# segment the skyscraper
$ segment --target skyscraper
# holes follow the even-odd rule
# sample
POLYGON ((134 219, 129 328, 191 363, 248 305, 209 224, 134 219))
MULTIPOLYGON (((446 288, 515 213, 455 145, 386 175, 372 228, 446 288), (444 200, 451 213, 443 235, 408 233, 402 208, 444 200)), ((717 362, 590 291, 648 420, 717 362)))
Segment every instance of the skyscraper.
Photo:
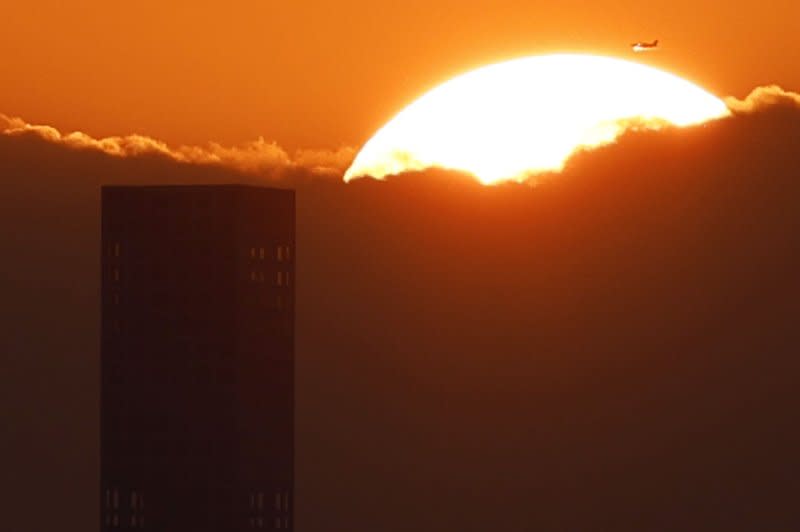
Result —
POLYGON ((294 191, 235 185, 206 186, 111 186, 102 188, 101 530, 140 529, 162 531, 222 532, 257 529, 293 529, 294 294, 295 214, 294 191))

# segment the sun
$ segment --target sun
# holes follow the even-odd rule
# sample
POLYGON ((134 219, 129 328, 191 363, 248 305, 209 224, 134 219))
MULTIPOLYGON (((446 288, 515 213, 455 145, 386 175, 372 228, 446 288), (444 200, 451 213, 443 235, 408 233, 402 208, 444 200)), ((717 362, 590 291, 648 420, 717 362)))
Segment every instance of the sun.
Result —
POLYGON ((728 115, 729 111, 720 99, 678 76, 642 64, 609 57, 575 54, 558 54, 528 57, 482 67, 445 82, 414 101, 381 128, 363 147, 344 176, 345 182, 362 175, 380 179, 386 176, 435 166, 469 173, 485 184, 508 180, 523 181, 536 172, 559 170, 576 149, 611 142, 631 123, 656 128, 666 124, 685 126, 728 115))

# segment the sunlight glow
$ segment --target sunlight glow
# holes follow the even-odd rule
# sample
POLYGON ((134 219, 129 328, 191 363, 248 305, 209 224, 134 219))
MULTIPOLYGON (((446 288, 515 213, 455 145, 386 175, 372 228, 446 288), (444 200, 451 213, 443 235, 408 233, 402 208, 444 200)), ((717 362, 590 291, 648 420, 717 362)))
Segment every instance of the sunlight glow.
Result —
POLYGON ((363 147, 344 176, 345 181, 365 175, 380 179, 388 175, 428 168, 433 166, 467 172, 486 184, 507 180, 521 181, 538 172, 561 169, 569 156, 577 149, 611 142, 629 126, 656 128, 666 125, 687 126, 728 115, 729 111, 721 100, 680 77, 641 64, 613 58, 587 55, 560 54, 524 58, 483 67, 447 81, 414 101, 381 128, 363 147))

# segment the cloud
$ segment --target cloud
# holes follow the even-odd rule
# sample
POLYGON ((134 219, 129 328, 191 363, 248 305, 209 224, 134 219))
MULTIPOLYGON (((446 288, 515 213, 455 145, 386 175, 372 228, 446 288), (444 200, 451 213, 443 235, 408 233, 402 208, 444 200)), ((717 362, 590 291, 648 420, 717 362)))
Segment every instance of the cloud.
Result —
POLYGON ((235 146, 227 146, 214 142, 209 142, 205 145, 172 147, 162 141, 138 134, 106 137, 98 139, 79 131, 64 133, 51 126, 31 124, 18 117, 9 117, 0 113, 0 134, 7 135, 33 134, 51 142, 78 149, 93 149, 116 157, 134 157, 144 155, 160 155, 179 162, 218 165, 255 175, 276 176, 291 170, 302 170, 318 176, 337 177, 342 175, 355 156, 355 149, 351 147, 341 147, 335 150, 319 149, 301 149, 291 155, 274 141, 267 141, 263 137, 235 146))
MULTIPOLYGON (((511 183, 490 188, 440 169, 376 180, 292 179, 302 172, 288 172, 285 185, 297 189, 296 313, 298 400, 305 406, 297 425, 299 451, 308 458, 297 477, 309 487, 308 530, 327 530, 323 516, 347 519, 346 504, 330 504, 330 494, 371 496, 368 487, 391 481, 421 494, 434 485, 443 510, 429 529, 549 529, 568 518, 565 529, 592 530, 601 522, 621 531, 649 529, 727 530, 735 518, 738 530, 764 530, 763 523, 795 523, 798 509, 786 484, 800 467, 796 421, 800 395, 796 393, 800 248, 800 179, 800 108, 766 105, 763 112, 738 114, 694 128, 629 131, 615 142, 577 154, 562 171, 537 187, 511 183), (499 525, 495 504, 477 504, 486 494, 472 489, 477 484, 496 487, 496 495, 510 501, 499 525), (396 464, 395 468, 355 467, 342 453, 368 463, 396 464), (542 503, 530 511, 531 489, 542 503)), ((232 171, 223 165, 180 164, 168 157, 115 157, 44 140, 50 129, 38 135, 0 135, 0 218, 1 353, 7 357, 3 392, 29 408, 11 411, 10 424, 24 429, 12 444, 22 452, 46 430, 55 456, 61 457, 78 425, 87 442, 68 450, 75 457, 95 448, 100 294, 100 185, 253 182, 264 178, 232 171), (57 422, 68 414, 76 420, 67 427, 57 422)), ((384 515, 399 515, 391 530, 419 530, 420 514, 397 512, 394 493, 377 496, 363 529, 386 530, 384 515)), ((58 475, 56 488, 66 491, 76 482, 91 487, 97 473, 91 460, 72 460, 80 465, 73 477, 58 475)), ((302 152, 284 160, 306 168, 329 165, 323 153, 302 152)), ((233 157, 223 149, 206 148, 205 156, 233 157)), ((270 151, 268 141, 251 151, 270 151)))
POLYGON ((725 98, 725 103, 732 112, 742 114, 752 113, 774 107, 786 107, 800 109, 800 94, 785 90, 777 85, 769 85, 755 88, 742 100, 732 97, 725 98))
MULTIPOLYGON (((96 138, 79 131, 65 133, 51 126, 30 123, 19 117, 10 117, 0 113, 0 134, 10 136, 32 134, 53 143, 77 149, 90 149, 118 157, 133 157, 145 155, 156 155, 180 162, 207 165, 215 165, 239 171, 258 177, 278 177, 293 171, 315 176, 338 178, 343 176, 355 159, 357 148, 345 146, 336 149, 300 149, 291 154, 274 141, 269 141, 262 137, 236 146, 226 146, 216 142, 209 142, 204 145, 184 145, 173 147, 160 140, 137 134, 96 138)), ((743 100, 732 97, 725 98, 725 103, 734 115, 745 115, 776 108, 800 109, 800 94, 786 90, 776 85, 770 85, 754 88, 743 100)), ((634 131, 652 128, 653 124, 642 123, 641 119, 616 121, 603 127, 613 128, 616 136, 622 131, 634 131)), ((542 172, 531 172, 524 181, 529 183, 541 181, 542 172)), ((398 158, 407 162, 411 157, 407 154, 398 154, 398 158)), ((421 169, 425 166, 419 163, 409 167, 421 169)), ((587 150, 577 150, 573 157, 587 150)))

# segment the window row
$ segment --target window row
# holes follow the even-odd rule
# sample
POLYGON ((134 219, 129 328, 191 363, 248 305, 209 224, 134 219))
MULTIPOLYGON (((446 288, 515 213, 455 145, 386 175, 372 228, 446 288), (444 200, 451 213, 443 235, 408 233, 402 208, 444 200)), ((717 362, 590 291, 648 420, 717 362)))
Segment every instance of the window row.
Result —
MULTIPOLYGON (((277 511, 289 512, 289 503, 290 493, 283 491, 277 491, 279 492, 274 492, 272 508, 277 511)), ((249 505, 251 510, 263 510, 265 506, 265 492, 251 492, 249 495, 249 505)))
POLYGON ((118 258, 121 256, 121 246, 120 242, 114 242, 108 246, 107 250, 108 256, 118 258))
POLYGON ((127 510, 130 528, 140 528, 144 527, 144 499, 143 495, 135 490, 131 490, 128 497, 121 497, 120 492, 117 488, 106 488, 104 494, 104 522, 106 526, 114 528, 122 526, 119 514, 120 509, 127 501, 127 510))
MULTIPOLYGON (((274 257, 277 262, 291 261, 291 247, 287 245, 277 245, 275 247, 274 254, 270 255, 270 258, 274 257)), ((250 258, 262 260, 268 258, 269 250, 264 247, 250 247, 249 254, 250 258)))
MULTIPOLYGON (((120 508, 120 494, 117 488, 110 489, 106 487, 104 495, 104 502, 107 509, 112 508, 116 510, 120 508)), ((128 507, 133 510, 144 509, 144 496, 135 490, 131 490, 128 500, 128 507)))
MULTIPOLYGON (((129 521, 129 528, 143 528, 145 524, 145 519, 143 515, 139 515, 131 514, 129 521)), ((114 513, 113 515, 109 514, 105 515, 105 526, 115 528, 120 527, 120 518, 118 514, 114 513)))
MULTIPOLYGON (((292 255, 291 247, 288 245, 276 245, 273 256, 277 262, 291 261, 292 255)), ((266 247, 251 247, 249 251, 250 258, 263 260, 266 259, 269 251, 266 247)), ((109 246, 108 253, 111 257, 118 258, 121 256, 121 245, 118 241, 109 246)))

